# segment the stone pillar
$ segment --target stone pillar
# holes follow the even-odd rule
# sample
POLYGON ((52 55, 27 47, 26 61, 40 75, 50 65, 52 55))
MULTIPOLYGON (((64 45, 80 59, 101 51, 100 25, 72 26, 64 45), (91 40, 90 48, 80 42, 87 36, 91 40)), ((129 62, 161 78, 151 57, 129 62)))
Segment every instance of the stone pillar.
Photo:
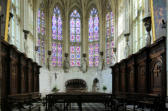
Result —
POLYGON ((64 38, 65 42, 65 47, 64 45, 65 49, 64 47, 65 50, 65 53, 69 53, 69 24, 68 20, 69 16, 68 18, 68 12, 70 11, 66 11, 69 9, 66 9, 65 16, 66 20, 65 18, 66 26, 65 31, 66 29, 65 36, 65 40, 64 38))
POLYGON ((83 19, 82 17, 83 21, 82 22, 84 23, 81 23, 83 27, 83 30, 81 26, 81 28, 83 32, 82 31, 83 34, 81 42, 83 42, 82 47, 83 51, 81 52, 86 53, 86 49, 87 47, 86 42, 88 37, 86 35, 86 29, 87 31, 86 27, 87 23, 86 25, 86 19, 87 21, 85 14, 85 10, 83 8, 83 19))
POLYGON ((129 6, 130 6, 129 3, 130 5, 129 0, 125 0, 125 5, 126 3, 125 8, 125 32, 126 34, 130 32, 130 24, 129 26, 130 19, 129 16, 130 18, 129 13, 130 13, 129 6))

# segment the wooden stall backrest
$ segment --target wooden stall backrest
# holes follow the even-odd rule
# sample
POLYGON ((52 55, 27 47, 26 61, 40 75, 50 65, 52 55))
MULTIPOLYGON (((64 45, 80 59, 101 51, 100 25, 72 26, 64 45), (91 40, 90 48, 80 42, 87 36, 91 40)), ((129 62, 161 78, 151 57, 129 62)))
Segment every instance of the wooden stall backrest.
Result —
POLYGON ((126 91, 125 94, 130 95, 130 94, 135 95, 153 95, 157 96, 156 95, 163 97, 166 97, 166 71, 166 38, 164 37, 162 37, 153 44, 140 50, 140 51, 132 55, 128 57, 130 58, 125 59, 111 67, 112 68, 113 80, 113 93, 120 96, 122 94, 126 91), (125 74, 125 80, 124 78, 123 74, 124 76, 125 74), (124 61, 125 61, 127 62, 123 62, 124 61))
POLYGON ((126 81, 128 86, 127 87, 127 92, 132 92, 130 93, 135 92, 135 68, 134 70, 135 64, 135 57, 134 56, 130 56, 128 59, 127 64, 127 79, 126 77, 127 81, 126 81))
POLYGON ((21 81, 20 79, 21 85, 21 93, 26 93, 27 89, 26 87, 27 83, 27 69, 26 64, 27 66, 26 60, 26 56, 23 54, 21 54, 20 59, 21 64, 20 65, 20 71, 21 75, 20 73, 21 77, 21 81))
POLYGON ((9 86, 10 82, 8 78, 10 77, 9 72, 9 45, 5 42, 3 41, 1 45, 1 54, 0 52, 1 56, 2 70, 2 95, 1 93, 2 97, 3 98, 7 97, 7 96, 9 93, 9 88, 10 90, 9 86))
POLYGON ((119 68, 117 63, 112 69, 113 75, 113 89, 116 89, 112 91, 114 92, 113 93, 116 95, 118 95, 119 91, 119 68))
POLYGON ((36 80, 37 82, 37 92, 39 92, 39 78, 40 70, 41 66, 38 66, 37 69, 37 73, 36 78, 37 76, 36 80))
POLYGON ((11 46, 10 49, 10 94, 17 94, 19 89, 18 87, 18 83, 19 81, 18 82, 19 72, 19 57, 18 59, 19 55, 15 47, 13 46, 11 46))
POLYGON ((120 80, 119 78, 120 82, 118 83, 121 83, 120 88, 120 92, 123 93, 126 91, 126 77, 125 79, 126 75, 126 61, 125 60, 121 61, 121 63, 119 67, 120 67, 119 71, 120 69, 120 80))
POLYGON ((24 104, 30 102, 39 100, 40 96, 39 89, 39 72, 40 66, 36 65, 36 71, 32 69, 33 65, 33 63, 30 58, 29 60, 26 56, 26 55, 18 51, 15 46, 11 45, 8 43, 2 40, 1 41, 1 50, 0 54, 2 61, 1 59, 2 68, 1 66, 2 74, 0 79, 1 79, 2 86, 1 95, 0 102, 1 100, 1 107, 3 111, 7 111, 9 109, 5 109, 8 108, 19 103, 19 105, 24 104), (34 84, 32 83, 36 82, 36 91, 34 91, 34 84), (36 73, 36 80, 35 77, 35 71, 36 73))
POLYGON ((32 68, 32 60, 30 59, 28 59, 28 92, 32 92, 32 71, 33 73, 32 68))
POLYGON ((150 61, 149 65, 150 77, 150 87, 151 85, 150 89, 150 93, 159 94, 160 94, 160 95, 165 97, 166 91, 166 86, 165 88, 166 84, 166 43, 165 41, 167 40, 163 40, 151 46, 150 55, 149 53, 150 61))
POLYGON ((33 68, 34 66, 33 70, 34 68, 34 81, 33 79, 34 83, 34 89, 33 89, 35 93, 37 90, 37 80, 36 82, 37 78, 37 64, 35 62, 33 68))
POLYGON ((146 93, 147 91, 147 79, 148 75, 147 68, 148 64, 147 66, 148 54, 148 48, 144 48, 137 54, 136 59, 137 64, 136 62, 137 73, 136 71, 137 75, 137 92, 142 93, 146 93))

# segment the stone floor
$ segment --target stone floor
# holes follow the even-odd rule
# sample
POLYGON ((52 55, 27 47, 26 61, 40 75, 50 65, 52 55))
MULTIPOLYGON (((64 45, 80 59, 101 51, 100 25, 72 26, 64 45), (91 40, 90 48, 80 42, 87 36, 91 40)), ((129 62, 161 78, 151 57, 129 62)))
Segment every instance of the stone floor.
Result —
MULTIPOLYGON (((103 104, 97 103, 83 103, 82 106, 82 111, 109 111, 111 111, 107 109, 105 110, 105 106, 103 104)), ((29 106, 24 106, 24 108, 22 108, 21 111, 41 111, 46 111, 45 105, 44 107, 42 104, 34 104, 31 108, 31 110, 29 106)), ((56 104, 52 109, 52 111, 64 111, 63 104, 56 104)), ((68 111, 79 111, 78 105, 76 103, 72 103, 71 105, 72 106, 68 108, 68 111)), ((20 110, 19 110, 16 108, 12 111, 19 111, 20 111, 20 110)))
MULTIPOLYGON (((105 106, 103 104, 97 103, 83 103, 82 106, 82 111, 111 111, 108 109, 105 110, 105 106)), ((68 107, 68 111, 79 111, 78 105, 76 103, 72 103, 71 106, 72 107, 68 107)), ((63 104, 59 104, 55 105, 55 107, 53 109, 53 111, 63 111, 63 104)))
MULTIPOLYGON (((109 108, 105 110, 105 106, 103 104, 99 103, 83 103, 82 106, 82 111, 111 111, 110 108, 109 108)), ((23 106, 25 107, 20 110, 16 109, 12 110, 13 111, 42 111, 46 111, 46 108, 43 104, 39 103, 38 104, 34 104, 32 105, 31 110, 30 109, 30 107, 28 106, 23 106)), ((64 111, 63 104, 56 104, 52 109, 52 111, 64 111)), ((68 108, 68 111, 79 111, 78 105, 76 103, 72 103, 71 105, 72 106, 68 108)), ((126 111, 133 111, 133 107, 132 105, 128 105, 126 109, 126 111)), ((149 111, 151 110, 147 109, 136 108, 136 110, 134 111, 149 111)), ((120 107, 118 111, 124 111, 124 108, 122 107, 120 107)))

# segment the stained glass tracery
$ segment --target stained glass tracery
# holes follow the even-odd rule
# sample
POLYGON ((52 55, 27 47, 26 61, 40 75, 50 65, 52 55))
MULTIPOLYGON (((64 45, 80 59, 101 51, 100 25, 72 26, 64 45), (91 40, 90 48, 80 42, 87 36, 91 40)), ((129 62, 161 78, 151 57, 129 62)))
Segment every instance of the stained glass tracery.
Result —
POLYGON ((112 12, 108 12, 106 15, 106 61, 107 65, 108 65, 112 64, 113 60, 114 52, 113 53, 114 43, 114 16, 112 12))
POLYGON ((73 66, 79 66, 81 65, 80 61, 81 63, 81 45, 80 47, 81 38, 80 33, 81 35, 81 24, 80 15, 77 10, 75 10, 71 13, 70 18, 70 40, 71 44, 70 49, 70 65, 73 66))
POLYGON ((96 66, 97 67, 99 63, 99 20, 98 13, 97 9, 93 8, 90 13, 89 22, 89 39, 88 37, 89 44, 88 48, 90 49, 88 49, 89 53, 89 66, 92 67, 96 66))
POLYGON ((45 33, 45 15, 42 9, 41 11, 39 8, 38 12, 37 25, 38 39, 37 41, 38 49, 39 62, 43 65, 45 65, 45 37, 44 39, 45 33))
POLYGON ((57 6, 55 9, 54 7, 54 10, 52 20, 52 65, 55 66, 62 66, 62 20, 60 10, 57 6))

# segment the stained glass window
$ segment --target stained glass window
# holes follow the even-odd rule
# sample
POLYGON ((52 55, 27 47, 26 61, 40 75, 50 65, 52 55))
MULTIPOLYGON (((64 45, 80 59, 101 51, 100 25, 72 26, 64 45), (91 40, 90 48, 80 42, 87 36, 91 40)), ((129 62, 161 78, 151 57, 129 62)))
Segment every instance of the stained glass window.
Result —
POLYGON ((81 42, 80 44, 81 40, 81 35, 80 37, 81 31, 81 24, 80 15, 77 10, 75 10, 71 13, 70 18, 70 44, 71 42, 70 51, 70 65, 73 66, 80 66, 81 64, 81 59, 80 61, 81 57, 81 42))
POLYGON ((113 61, 114 51, 113 53, 114 43, 114 16, 112 12, 108 12, 106 15, 106 61, 107 65, 111 65, 113 61))
POLYGON ((37 44, 38 48, 37 53, 38 51, 39 63, 40 61, 41 65, 45 65, 45 15, 43 11, 44 10, 40 10, 39 8, 38 12, 37 21, 37 27, 38 37, 37 44))
POLYGON ((89 39, 88 37, 89 44, 88 48, 90 49, 88 49, 89 53, 89 66, 92 67, 96 66, 97 67, 99 63, 99 20, 98 13, 97 9, 93 8, 90 13, 89 22, 89 39))
POLYGON ((60 10, 57 6, 55 9, 54 7, 54 10, 52 20, 52 65, 55 66, 62 66, 62 20, 60 10))
POLYGON ((40 18, 41 20, 40 16, 41 14, 40 15, 40 10, 38 10, 38 14, 37 23, 37 32, 40 33, 40 20, 41 22, 40 18))

